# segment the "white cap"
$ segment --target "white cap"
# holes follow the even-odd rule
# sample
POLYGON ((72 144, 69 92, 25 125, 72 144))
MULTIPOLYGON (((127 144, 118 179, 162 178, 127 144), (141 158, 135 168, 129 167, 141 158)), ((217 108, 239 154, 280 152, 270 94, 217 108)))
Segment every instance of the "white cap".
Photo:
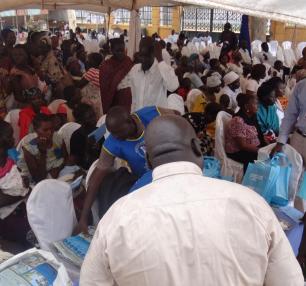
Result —
POLYGON ((217 87, 221 85, 221 81, 219 77, 215 75, 213 75, 207 78, 207 84, 206 84, 208 88, 212 88, 217 87))
POLYGON ((232 71, 228 73, 224 76, 224 79, 223 77, 224 83, 225 85, 229 85, 233 83, 234 82, 239 79, 239 75, 232 71))

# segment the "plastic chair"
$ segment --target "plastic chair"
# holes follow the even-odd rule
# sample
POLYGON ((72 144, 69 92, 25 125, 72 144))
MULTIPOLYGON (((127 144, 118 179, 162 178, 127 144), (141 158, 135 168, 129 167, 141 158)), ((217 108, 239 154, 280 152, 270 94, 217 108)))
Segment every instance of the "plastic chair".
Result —
POLYGON ((297 46, 297 50, 298 52, 297 57, 300 58, 302 57, 302 52, 303 50, 306 46, 306 42, 300 42, 297 46))
POLYGON ((218 113, 216 120, 216 126, 215 149, 215 157, 220 160, 221 164, 221 172, 223 176, 233 177, 234 182, 241 183, 243 176, 243 164, 237 162, 227 157, 225 150, 225 132, 227 125, 230 121, 232 117, 231 115, 223 111, 218 113))
POLYGON ((297 62, 297 61, 296 57, 292 48, 288 49, 284 49, 284 60, 285 58, 284 65, 287 66, 289 68, 293 68, 293 67, 297 62))
POLYGON ((43 250, 50 250, 50 243, 64 239, 72 235, 73 230, 77 222, 73 202, 72 190, 69 184, 55 179, 47 179, 37 184, 31 193, 27 202, 27 212, 29 223, 40 245, 43 250))
POLYGON ((171 94, 170 94, 167 99, 168 107, 170 109, 176 110, 177 111, 181 113, 179 114, 183 115, 185 112, 184 106, 184 102, 183 98, 179 95, 175 93, 171 94))
POLYGON ((15 109, 10 111, 9 111, 4 120, 9 123, 10 123, 13 129, 13 136, 15 140, 15 146, 17 146, 19 142, 20 129, 19 124, 19 117, 20 109, 15 109))
MULTIPOLYGON (((299 181, 303 171, 303 160, 301 156, 294 148, 287 144, 283 147, 283 151, 287 156, 292 165, 292 172, 290 177, 289 188, 289 200, 293 202, 294 202, 298 189, 299 181)), ((263 161, 268 160, 272 149, 275 147, 276 143, 274 143, 260 149, 259 148, 258 155, 258 160, 263 161)))
POLYGON ((268 43, 269 47, 269 49, 271 53, 273 56, 274 57, 276 57, 278 48, 278 41, 272 41, 268 43))
POLYGON ((293 48, 292 47, 292 42, 290 41, 284 41, 282 44, 283 49, 286 50, 293 48))
POLYGON ((261 52, 262 49, 261 48, 262 41, 258 40, 254 40, 251 44, 251 46, 252 54, 256 54, 260 52, 261 52))
MULTIPOLYGON (((100 219, 99 216, 99 205, 97 200, 95 200, 93 204, 91 209, 93 218, 93 224, 96 225, 98 224, 100 219)), ((96 160, 91 166, 88 171, 85 181, 85 185, 86 191, 87 191, 89 183, 90 178, 96 167, 98 162, 98 160, 96 160)))
POLYGON ((70 140, 72 135, 75 131, 81 127, 81 125, 77 123, 73 122, 68 122, 62 126, 58 132, 58 133, 63 139, 65 143, 68 154, 70 154, 70 140))

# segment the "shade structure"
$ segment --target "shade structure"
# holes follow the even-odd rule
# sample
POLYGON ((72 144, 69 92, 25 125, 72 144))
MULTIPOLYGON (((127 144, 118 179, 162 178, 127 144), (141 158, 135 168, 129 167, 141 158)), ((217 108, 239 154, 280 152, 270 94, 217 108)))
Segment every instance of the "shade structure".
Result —
POLYGON ((306 0, 239 0, 179 0, 179 2, 185 5, 195 5, 230 10, 244 14, 263 18, 267 18, 278 21, 296 23, 294 24, 306 25, 306 0))
POLYGON ((0 11, 8 10, 23 9, 37 8, 42 9, 54 10, 65 9, 78 9, 99 12, 103 12, 107 13, 110 9, 113 10, 121 8, 132 10, 138 9, 145 6, 154 6, 173 5, 175 1, 167 0, 6 0, 8 1, 0 0, 0 11))

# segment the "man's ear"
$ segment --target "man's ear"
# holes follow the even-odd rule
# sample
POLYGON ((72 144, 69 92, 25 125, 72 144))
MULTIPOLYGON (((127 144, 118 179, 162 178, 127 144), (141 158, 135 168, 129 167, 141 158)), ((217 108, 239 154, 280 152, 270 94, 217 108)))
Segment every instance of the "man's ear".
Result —
POLYGON ((153 171, 153 167, 150 161, 148 153, 147 152, 145 153, 147 165, 151 171, 152 169, 153 171))
POLYGON ((201 150, 200 142, 197 138, 193 138, 191 141, 191 148, 193 152, 197 157, 201 157, 203 156, 201 150))

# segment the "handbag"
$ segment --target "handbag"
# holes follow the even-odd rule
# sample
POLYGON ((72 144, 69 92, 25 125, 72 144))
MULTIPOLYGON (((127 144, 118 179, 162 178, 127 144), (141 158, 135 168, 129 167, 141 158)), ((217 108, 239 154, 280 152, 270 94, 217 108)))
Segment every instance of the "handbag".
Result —
POLYGON ((271 204, 282 207, 287 205, 289 202, 289 185, 290 177, 292 170, 292 166, 287 156, 283 153, 278 153, 271 159, 270 164, 273 166, 277 166, 279 169, 279 173, 276 180, 275 184, 272 187, 271 194, 272 192, 272 197, 271 204))
POLYGON ((212 178, 219 178, 221 174, 221 166, 220 162, 217 158, 210 156, 204 156, 204 163, 203 172, 204 176, 212 178))
POLYGON ((275 184, 279 173, 279 166, 272 165, 267 161, 258 161, 255 163, 250 163, 244 176, 242 183, 244 186, 248 187, 256 192, 260 195, 269 203, 271 203, 273 195, 272 192, 272 188, 275 184))

